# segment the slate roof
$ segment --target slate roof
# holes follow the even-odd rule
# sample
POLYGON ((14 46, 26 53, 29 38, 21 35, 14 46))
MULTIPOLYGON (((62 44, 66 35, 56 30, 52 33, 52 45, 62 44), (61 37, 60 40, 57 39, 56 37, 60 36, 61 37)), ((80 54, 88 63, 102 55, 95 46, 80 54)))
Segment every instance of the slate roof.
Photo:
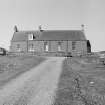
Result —
POLYGON ((35 40, 74 40, 72 41, 81 40, 86 40, 86 38, 84 32, 80 30, 45 30, 43 31, 24 31, 14 32, 14 34, 12 40, 13 41, 27 41, 28 39, 28 34, 32 34, 37 37, 36 38, 35 40))
POLYGON ((41 32, 37 31, 20 31, 18 32, 14 32, 12 39, 12 41, 27 41, 28 40, 28 36, 29 34, 33 34, 35 36, 40 36, 41 32))

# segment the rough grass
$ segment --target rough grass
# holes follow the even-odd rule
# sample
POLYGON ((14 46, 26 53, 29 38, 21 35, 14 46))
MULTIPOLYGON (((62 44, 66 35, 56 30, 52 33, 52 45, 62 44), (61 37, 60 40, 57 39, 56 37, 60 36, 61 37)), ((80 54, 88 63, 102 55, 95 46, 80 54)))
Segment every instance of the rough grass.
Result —
POLYGON ((28 70, 29 70, 34 67, 41 63, 44 59, 45 60, 46 59, 42 57, 32 56, 0 56, 0 87, 2 86, 10 80, 17 77, 19 75, 27 71, 28 70))
POLYGON ((64 61, 62 75, 61 73, 60 80, 58 85, 58 89, 56 93, 56 97, 55 100, 54 105, 105 105, 105 65, 104 65, 98 61, 97 60, 96 58, 69 58, 64 61))

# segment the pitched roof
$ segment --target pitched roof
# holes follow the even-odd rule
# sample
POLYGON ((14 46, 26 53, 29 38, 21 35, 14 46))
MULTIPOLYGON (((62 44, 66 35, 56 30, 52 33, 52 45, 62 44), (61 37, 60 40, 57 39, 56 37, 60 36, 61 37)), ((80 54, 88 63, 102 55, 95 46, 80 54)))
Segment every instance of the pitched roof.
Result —
POLYGON ((86 38, 83 32, 82 31, 74 30, 58 30, 54 31, 43 31, 42 35, 40 35, 42 36, 38 38, 41 40, 86 40, 86 38))
POLYGON ((80 40, 86 40, 86 38, 84 32, 80 30, 45 30, 43 31, 24 31, 14 32, 14 34, 12 40, 13 41, 27 41, 28 39, 28 34, 32 34, 37 37, 36 38, 35 40, 75 40, 73 41, 80 40))

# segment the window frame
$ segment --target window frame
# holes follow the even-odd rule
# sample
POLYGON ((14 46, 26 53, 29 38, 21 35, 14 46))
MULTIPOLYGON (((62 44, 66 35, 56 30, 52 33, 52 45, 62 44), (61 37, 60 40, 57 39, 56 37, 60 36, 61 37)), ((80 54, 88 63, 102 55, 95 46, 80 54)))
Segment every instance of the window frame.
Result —
POLYGON ((35 51, 34 46, 34 44, 32 42, 30 45, 29 43, 28 51, 30 52, 34 52, 35 51))
POLYGON ((21 52, 21 48, 20 43, 19 45, 18 43, 16 48, 18 52, 21 52))
POLYGON ((30 33, 29 35, 28 33, 28 40, 34 40, 34 35, 30 33))

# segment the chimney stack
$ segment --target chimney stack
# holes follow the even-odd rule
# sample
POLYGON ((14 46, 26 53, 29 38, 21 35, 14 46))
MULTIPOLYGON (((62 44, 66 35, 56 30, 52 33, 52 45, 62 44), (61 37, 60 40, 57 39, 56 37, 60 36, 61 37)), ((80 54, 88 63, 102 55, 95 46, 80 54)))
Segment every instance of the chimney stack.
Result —
POLYGON ((18 32, 18 29, 16 25, 14 27, 14 32, 18 32))

